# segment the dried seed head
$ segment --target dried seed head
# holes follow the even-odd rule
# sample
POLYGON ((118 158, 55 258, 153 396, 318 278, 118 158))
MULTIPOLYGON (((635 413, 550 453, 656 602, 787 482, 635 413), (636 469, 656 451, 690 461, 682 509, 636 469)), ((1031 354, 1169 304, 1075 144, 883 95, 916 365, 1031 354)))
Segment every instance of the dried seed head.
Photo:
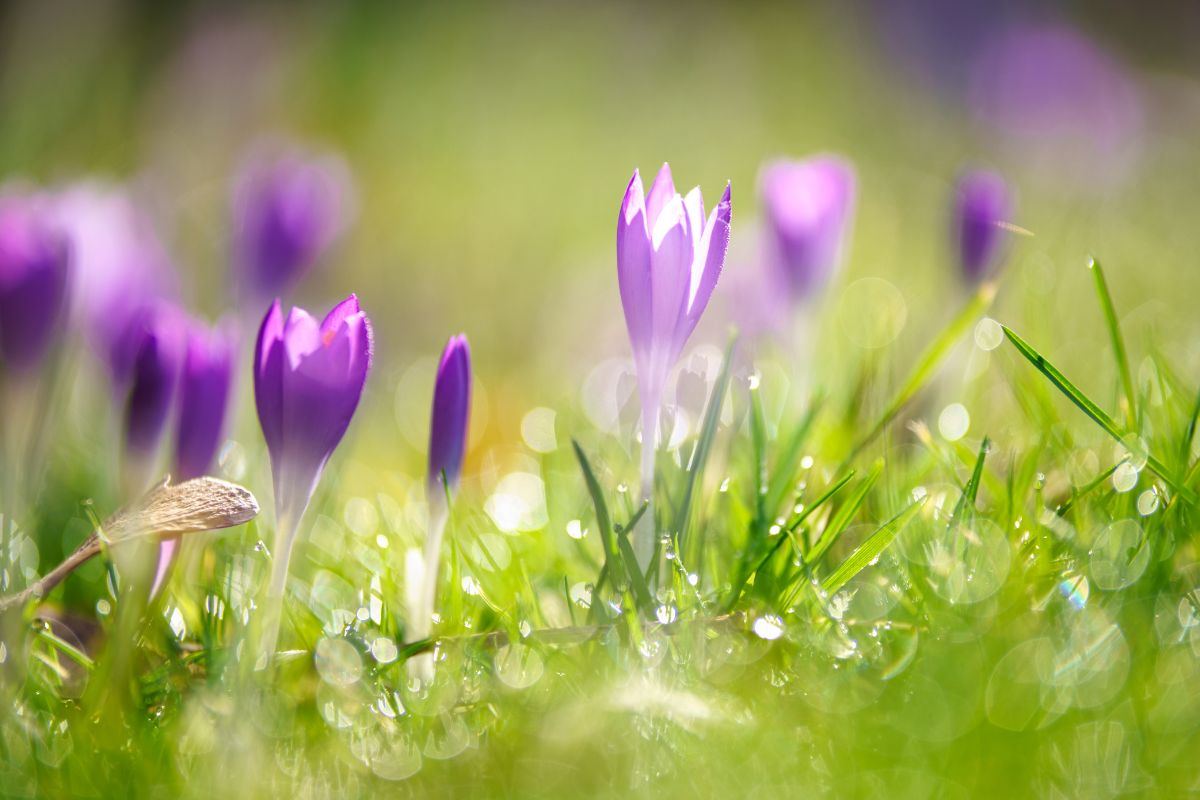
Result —
POLYGON ((226 528, 244 523, 254 518, 260 509, 252 492, 241 486, 211 477, 201 477, 173 485, 168 477, 131 506, 116 513, 104 523, 102 535, 110 542, 148 534, 185 533, 226 528))

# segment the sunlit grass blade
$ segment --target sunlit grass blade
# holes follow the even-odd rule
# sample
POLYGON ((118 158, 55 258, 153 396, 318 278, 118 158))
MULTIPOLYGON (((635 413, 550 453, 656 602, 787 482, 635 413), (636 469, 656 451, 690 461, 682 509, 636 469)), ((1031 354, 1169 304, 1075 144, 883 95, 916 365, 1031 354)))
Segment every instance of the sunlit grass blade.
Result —
POLYGON ((928 382, 959 340, 991 306, 997 290, 994 283, 984 283, 960 311, 924 351, 907 379, 873 427, 852 449, 845 461, 850 461, 879 435, 928 382))
POLYGON ((832 573, 822 581, 822 588, 828 595, 837 591, 878 557, 903 529, 925 502, 925 498, 914 502, 882 526, 869 537, 832 573))
POLYGON ((782 449, 772 468, 772 473, 765 504, 767 509, 778 509, 793 482, 793 477, 801 449, 807 440, 824 402, 823 397, 817 397, 812 400, 806 413, 782 449))
POLYGON ((588 491, 592 499, 597 519, 597 525, 605 555, 605 570, 611 582, 618 575, 627 580, 640 604, 648 607, 651 597, 644 576, 638 568, 636 559, 626 537, 617 537, 612 528, 611 516, 602 490, 588 459, 577 441, 572 440, 572 444, 583 474, 588 491))
MULTIPOLYGON (((1127 446, 1125 433, 1107 413, 1083 393, 1043 356, 1008 327, 1002 326, 1004 334, 1023 356, 1074 404, 1115 440, 1127 446)), ((1150 469, 1157 475, 1173 490, 1192 504, 1197 504, 1196 495, 1155 457, 1148 452, 1137 453, 1144 456, 1150 469)))
POLYGON ((694 495, 714 441, 719 424, 722 408, 731 377, 732 362, 737 340, 735 336, 730 338, 724 354, 723 363, 708 400, 700 433, 688 463, 686 480, 683 493, 677 507, 673 529, 680 540, 686 539, 687 527, 691 517, 694 495))
POLYGON ((1103 270, 1098 261, 1092 258, 1088 266, 1092 274, 1108 330, 1122 384, 1125 403, 1125 410, 1127 426, 1131 431, 1137 429, 1136 396, 1123 336, 1120 329, 1119 322, 1103 270))
POLYGON ((948 530, 960 521, 964 511, 974 509, 979 487, 983 473, 984 463, 990 447, 990 440, 985 436, 981 444, 972 473, 959 499, 954 508, 948 524, 948 530))
POLYGON ((1129 459, 1122 459, 1085 485, 1073 491, 1071 497, 1054 511, 1059 516, 1065 516, 1076 503, 1095 489, 1111 478, 1116 470, 1129 459))
POLYGON ((852 521, 883 470, 883 461, 878 461, 869 473, 828 522, 820 537, 805 557, 805 562, 810 565, 817 563, 852 521))

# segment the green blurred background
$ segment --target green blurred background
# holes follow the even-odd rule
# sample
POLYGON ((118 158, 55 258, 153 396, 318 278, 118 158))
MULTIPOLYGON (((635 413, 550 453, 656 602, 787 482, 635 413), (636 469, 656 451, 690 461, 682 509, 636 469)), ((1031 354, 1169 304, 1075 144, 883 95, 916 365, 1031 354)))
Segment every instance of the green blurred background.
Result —
MULTIPOLYGON (((226 306, 230 180, 246 150, 265 136, 282 136, 345 154, 357 182, 358 218, 342 244, 306 281, 297 300, 316 308, 355 290, 377 325, 379 360, 364 413, 373 419, 371 444, 418 469, 423 431, 397 431, 421 423, 428 396, 395 398, 404 371, 433 357, 449 334, 464 329, 472 339, 485 409, 476 416, 477 433, 491 445, 519 442, 519 419, 531 406, 572 402, 584 377, 600 359, 627 355, 612 245, 617 206, 632 167, 649 172, 668 159, 681 186, 701 184, 711 202, 726 179, 734 184, 733 246, 726 273, 698 340, 719 342, 734 312, 730 285, 755 275, 756 172, 765 158, 835 150, 853 159, 859 172, 859 206, 847 263, 826 306, 857 276, 881 276, 900 290, 908 311, 897 354, 917 348, 942 324, 961 293, 949 242, 949 208, 954 177, 966 164, 997 168, 1013 182, 1020 200, 1014 222, 1034 235, 1017 239, 995 317, 1015 322, 1077 372, 1091 364, 1100 311, 1074 298, 1089 291, 1086 256, 1103 258, 1135 342, 1154 325, 1190 370, 1200 362, 1195 313, 1200 110, 1199 14, 1191 4, 855 3, 819 4, 351 3, 175 3, 54 0, 5 6, 0 36, 0 173, 55 184, 90 175, 133 181, 150 200, 195 309, 216 318, 226 306), (971 111, 971 62, 993 34, 1016 24, 1074 29, 1090 39, 1134 90, 1133 111, 1113 139, 1080 133, 1052 144, 1004 133, 971 111)), ((824 353, 840 354, 846 339, 837 324, 826 326, 824 353)))

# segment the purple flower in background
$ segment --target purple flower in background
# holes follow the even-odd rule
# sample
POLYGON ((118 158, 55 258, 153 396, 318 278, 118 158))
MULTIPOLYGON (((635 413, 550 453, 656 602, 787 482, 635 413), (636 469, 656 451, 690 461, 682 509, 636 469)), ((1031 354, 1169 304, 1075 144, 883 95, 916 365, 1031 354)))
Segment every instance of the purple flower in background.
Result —
POLYGON ((819 156, 799 161, 775 161, 765 166, 760 177, 760 187, 764 204, 766 227, 764 247, 768 265, 781 277, 794 300, 808 299, 827 282, 841 261, 847 232, 852 216, 855 191, 855 174, 849 162, 837 156, 819 156))
MULTIPOLYGON (((635 360, 642 411, 642 498, 650 499, 653 487, 653 474, 659 410, 667 377, 708 303, 724 264, 729 238, 731 211, 730 186, 726 188, 719 203, 706 218, 699 186, 683 197, 675 190, 669 166, 664 163, 648 193, 644 194, 640 174, 635 170, 622 201, 617 228, 617 260, 620 294, 635 360)), ((644 534, 638 539, 642 557, 648 556, 648 547, 652 545, 644 534)))
POLYGON ((1005 234, 1002 224, 1008 222, 1012 211, 1012 203, 1008 187, 998 174, 985 171, 974 171, 963 174, 957 185, 954 212, 955 237, 958 249, 959 264, 964 278, 971 285, 990 277, 997 266, 1003 253, 1005 234))
POLYGON ((313 157, 293 150, 269 155, 257 154, 246 164, 236 182, 234 193, 234 260, 239 273, 238 280, 248 289, 250 301, 257 302, 263 298, 287 295, 304 274, 322 257, 345 227, 349 216, 350 184, 348 169, 340 159, 332 156, 313 157))
POLYGON ((125 441, 128 452, 144 462, 152 457, 166 424, 174 397, 182 359, 184 331, 179 313, 174 308, 162 303, 140 319, 136 333, 130 337, 135 343, 125 408, 125 441))
POLYGON ((194 322, 188 331, 182 373, 180 378, 175 461, 175 477, 180 481, 202 476, 210 470, 223 436, 232 379, 233 340, 229 333, 219 327, 211 329, 194 322))
POLYGON ((0 199, 0 367, 13 374, 26 373, 37 367, 60 329, 65 308, 68 288, 70 249, 67 239, 48 217, 40 201, 34 198, 12 196, 0 199))
POLYGON ((450 337, 442 354, 435 381, 432 409, 429 451, 428 478, 432 497, 442 497, 447 488, 452 489, 457 486, 466 448, 471 395, 471 369, 469 344, 464 333, 450 337), (442 483, 443 475, 447 484, 445 489, 442 483))
POLYGON ((149 217, 136 205, 131 194, 123 188, 84 182, 59 193, 53 201, 54 214, 58 223, 70 238, 73 264, 73 290, 76 308, 87 339, 105 361, 119 391, 127 387, 148 319, 159 304, 175 295, 177 282, 173 267, 149 217))

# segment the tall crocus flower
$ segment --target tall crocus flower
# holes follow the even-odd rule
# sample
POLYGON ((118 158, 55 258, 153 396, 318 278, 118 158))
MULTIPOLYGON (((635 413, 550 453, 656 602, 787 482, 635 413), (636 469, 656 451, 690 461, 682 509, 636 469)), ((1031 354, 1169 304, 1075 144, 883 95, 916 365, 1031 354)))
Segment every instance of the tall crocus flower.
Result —
MULTIPOLYGON (((206 475, 210 469, 222 440, 231 388, 233 343, 228 333, 220 327, 211 329, 198 323, 192 323, 187 330, 182 369, 179 379, 174 469, 173 476, 178 482, 206 475)), ((179 536, 169 536, 160 542, 158 564, 151 594, 156 594, 165 579, 177 553, 179 536)))
MULTIPOLYGON (((429 636, 435 597, 441 546, 448 517, 447 498, 457 487, 466 450, 472 382, 469 345, 465 333, 450 337, 443 351, 435 379, 428 458, 427 493, 429 509, 429 525, 424 548, 423 569, 420 574, 411 576, 419 583, 419 590, 411 593, 415 600, 408 627, 408 641, 416 641, 429 636)), ((419 677, 428 678, 432 676, 432 659, 420 658, 413 661, 412 671, 419 677)))
POLYGON ((954 213, 954 230, 960 269, 966 282, 973 285, 989 277, 997 267, 1002 257, 1005 232, 1002 226, 1011 217, 1012 201, 1006 182, 998 174, 984 171, 973 171, 964 174, 959 180, 956 190, 954 213))
POLYGON ((343 162, 335 156, 313 156, 293 150, 259 154, 252 157, 243 168, 234 188, 234 258, 240 284, 247 290, 250 302, 288 294, 298 281, 325 253, 346 225, 350 200, 349 174, 343 162))
POLYGON ((760 177, 760 188, 764 205, 766 227, 764 247, 768 266, 795 301, 811 298, 830 278, 840 264, 853 212, 855 189, 855 173, 849 162, 837 156, 824 155, 797 161, 775 161, 765 166, 760 177))
MULTIPOLYGON (((642 413, 642 497, 649 502, 652 495, 659 412, 667 377, 708 303, 723 266, 728 245, 731 210, 730 187, 726 188, 719 203, 706 218, 699 186, 683 197, 675 190, 669 166, 664 163, 647 195, 636 169, 624 195, 617 226, 617 260, 620 294, 635 360, 642 413)), ((647 560, 653 547, 651 532, 641 527, 634 540, 640 557, 647 560)), ((652 510, 645 515, 652 527, 652 510)))
MULTIPOLYGON (((320 323, 303 309, 293 308, 285 318, 279 299, 270 306, 259 332, 254 355, 254 387, 258 417, 268 448, 273 472, 276 521, 273 574, 269 590, 272 602, 277 606, 283 595, 290 555, 298 525, 321 476, 325 464, 341 440, 360 401, 372 356, 372 326, 353 294, 333 308, 320 323)), ((277 614, 268 622, 267 653, 274 647, 278 621, 277 614)))
POLYGON ((64 235, 47 216, 37 199, 13 196, 0 200, 0 369, 12 374, 26 374, 37 367, 60 329, 67 296, 70 247, 64 235))

